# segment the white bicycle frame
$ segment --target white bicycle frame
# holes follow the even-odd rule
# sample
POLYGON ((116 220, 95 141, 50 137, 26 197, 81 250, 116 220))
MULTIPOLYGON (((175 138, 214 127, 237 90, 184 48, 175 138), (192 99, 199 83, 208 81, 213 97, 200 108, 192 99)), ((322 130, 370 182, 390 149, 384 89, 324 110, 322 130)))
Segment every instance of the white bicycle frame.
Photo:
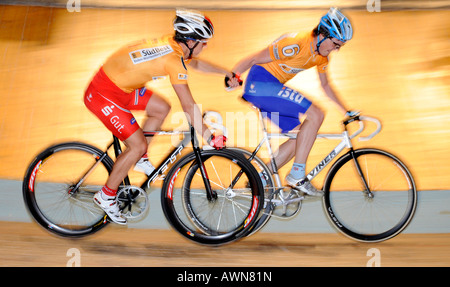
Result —
MULTIPOLYGON (((359 141, 366 141, 371 139, 380 132, 382 127, 380 121, 376 118, 365 116, 359 116, 359 129, 349 136, 347 129, 345 129, 341 134, 318 134, 317 138, 340 140, 336 147, 321 161, 308 173, 307 177, 310 181, 318 174, 339 154, 346 148, 350 149, 353 147, 351 140, 363 132, 365 128, 364 121, 369 121, 374 122, 377 126, 376 130, 371 134, 365 137, 360 137, 359 141)), ((283 186, 278 171, 278 167, 276 166, 275 159, 270 140, 274 138, 296 139, 297 133, 293 132, 285 133, 268 133, 264 118, 260 110, 257 109, 262 128, 263 136, 256 148, 251 154, 249 158, 251 162, 265 143, 269 155, 271 168, 273 172, 272 174, 275 181, 273 189, 278 190, 281 196, 277 199, 271 199, 271 202, 277 205, 284 205, 303 200, 303 196, 288 200, 283 191, 283 186)), ((203 117, 206 123, 214 129, 220 129, 226 136, 227 132, 226 127, 223 126, 223 122, 220 113, 213 111, 208 111, 204 113, 203 117), (209 116, 217 119, 217 123, 214 123, 209 120, 209 116)))
MULTIPOLYGON (((375 118, 366 116, 360 116, 359 129, 349 136, 347 129, 340 134, 318 134, 316 138, 321 138, 337 140, 341 140, 335 148, 321 161, 308 173, 307 177, 310 181, 319 173, 339 154, 346 148, 352 148, 353 146, 351 140, 360 134, 365 128, 364 121, 369 121, 374 122, 377 126, 376 130, 371 134, 365 137, 360 137, 359 141, 368 141, 381 131, 382 126, 379 120, 375 118)), ((265 122, 260 111, 258 109, 259 116, 263 131, 263 138, 259 144, 253 152, 253 156, 257 154, 261 147, 265 144, 269 154, 271 167, 275 181, 276 188, 283 188, 275 161, 270 141, 273 138, 281 138, 296 139, 298 133, 268 133, 265 122)))

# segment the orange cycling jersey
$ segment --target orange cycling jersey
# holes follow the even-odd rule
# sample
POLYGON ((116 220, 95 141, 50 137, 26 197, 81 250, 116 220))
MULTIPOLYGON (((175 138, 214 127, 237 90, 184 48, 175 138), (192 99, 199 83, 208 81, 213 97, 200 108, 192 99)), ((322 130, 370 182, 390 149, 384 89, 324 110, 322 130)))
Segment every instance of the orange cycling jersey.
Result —
POLYGON ((294 77, 298 73, 312 67, 317 66, 319 73, 325 73, 328 63, 328 57, 324 57, 315 53, 314 37, 310 31, 309 33, 297 34, 288 34, 284 35, 269 45, 270 56, 273 61, 265 64, 260 65, 263 67, 279 80, 283 84, 294 77))
POLYGON ((112 133, 121 140, 125 140, 140 128, 130 110, 145 110, 153 92, 145 87, 145 83, 168 75, 172 84, 187 84, 187 70, 185 65, 189 61, 184 61, 182 48, 170 35, 159 39, 151 40, 143 40, 121 48, 110 57, 95 75, 85 92, 84 102, 88 109, 97 116, 112 133))
POLYGON ((131 44, 120 49, 107 59, 103 66, 104 72, 113 83, 125 92, 129 93, 139 88, 144 87, 147 82, 153 80, 163 77, 169 76, 172 84, 186 84, 188 76, 185 64, 189 62, 184 60, 182 49, 179 44, 175 41, 171 35, 169 35, 158 39, 144 40, 131 44))

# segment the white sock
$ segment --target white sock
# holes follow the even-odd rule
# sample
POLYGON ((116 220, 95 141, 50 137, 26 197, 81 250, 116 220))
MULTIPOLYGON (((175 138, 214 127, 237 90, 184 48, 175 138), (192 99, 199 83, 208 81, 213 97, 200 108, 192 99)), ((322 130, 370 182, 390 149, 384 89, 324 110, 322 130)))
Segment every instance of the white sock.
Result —
POLYGON ((290 176, 297 180, 299 180, 305 177, 305 170, 306 164, 294 163, 290 172, 290 176))

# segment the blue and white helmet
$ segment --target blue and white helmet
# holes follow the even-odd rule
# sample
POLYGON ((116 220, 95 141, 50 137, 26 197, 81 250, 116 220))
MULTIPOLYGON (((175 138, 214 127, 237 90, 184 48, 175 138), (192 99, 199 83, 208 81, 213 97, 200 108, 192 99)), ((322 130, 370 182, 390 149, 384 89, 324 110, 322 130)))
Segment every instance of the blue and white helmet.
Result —
POLYGON ((318 26, 318 30, 324 29, 328 31, 330 37, 334 37, 340 41, 345 42, 351 39, 353 34, 353 30, 349 19, 340 12, 338 8, 331 7, 327 14, 322 17, 318 26))

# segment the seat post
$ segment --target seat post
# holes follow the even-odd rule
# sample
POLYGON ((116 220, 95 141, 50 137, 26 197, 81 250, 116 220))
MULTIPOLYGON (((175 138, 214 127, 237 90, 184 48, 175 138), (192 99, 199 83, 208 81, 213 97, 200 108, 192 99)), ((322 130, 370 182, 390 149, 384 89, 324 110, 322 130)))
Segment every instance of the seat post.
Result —
POLYGON ((279 178, 278 170, 273 153, 272 146, 271 148, 270 138, 268 134, 266 124, 263 117, 262 113, 260 109, 257 109, 263 132, 263 138, 262 140, 266 142, 266 146, 269 154, 271 167, 273 176, 274 176, 276 183, 278 187, 282 186, 280 176, 279 178))

